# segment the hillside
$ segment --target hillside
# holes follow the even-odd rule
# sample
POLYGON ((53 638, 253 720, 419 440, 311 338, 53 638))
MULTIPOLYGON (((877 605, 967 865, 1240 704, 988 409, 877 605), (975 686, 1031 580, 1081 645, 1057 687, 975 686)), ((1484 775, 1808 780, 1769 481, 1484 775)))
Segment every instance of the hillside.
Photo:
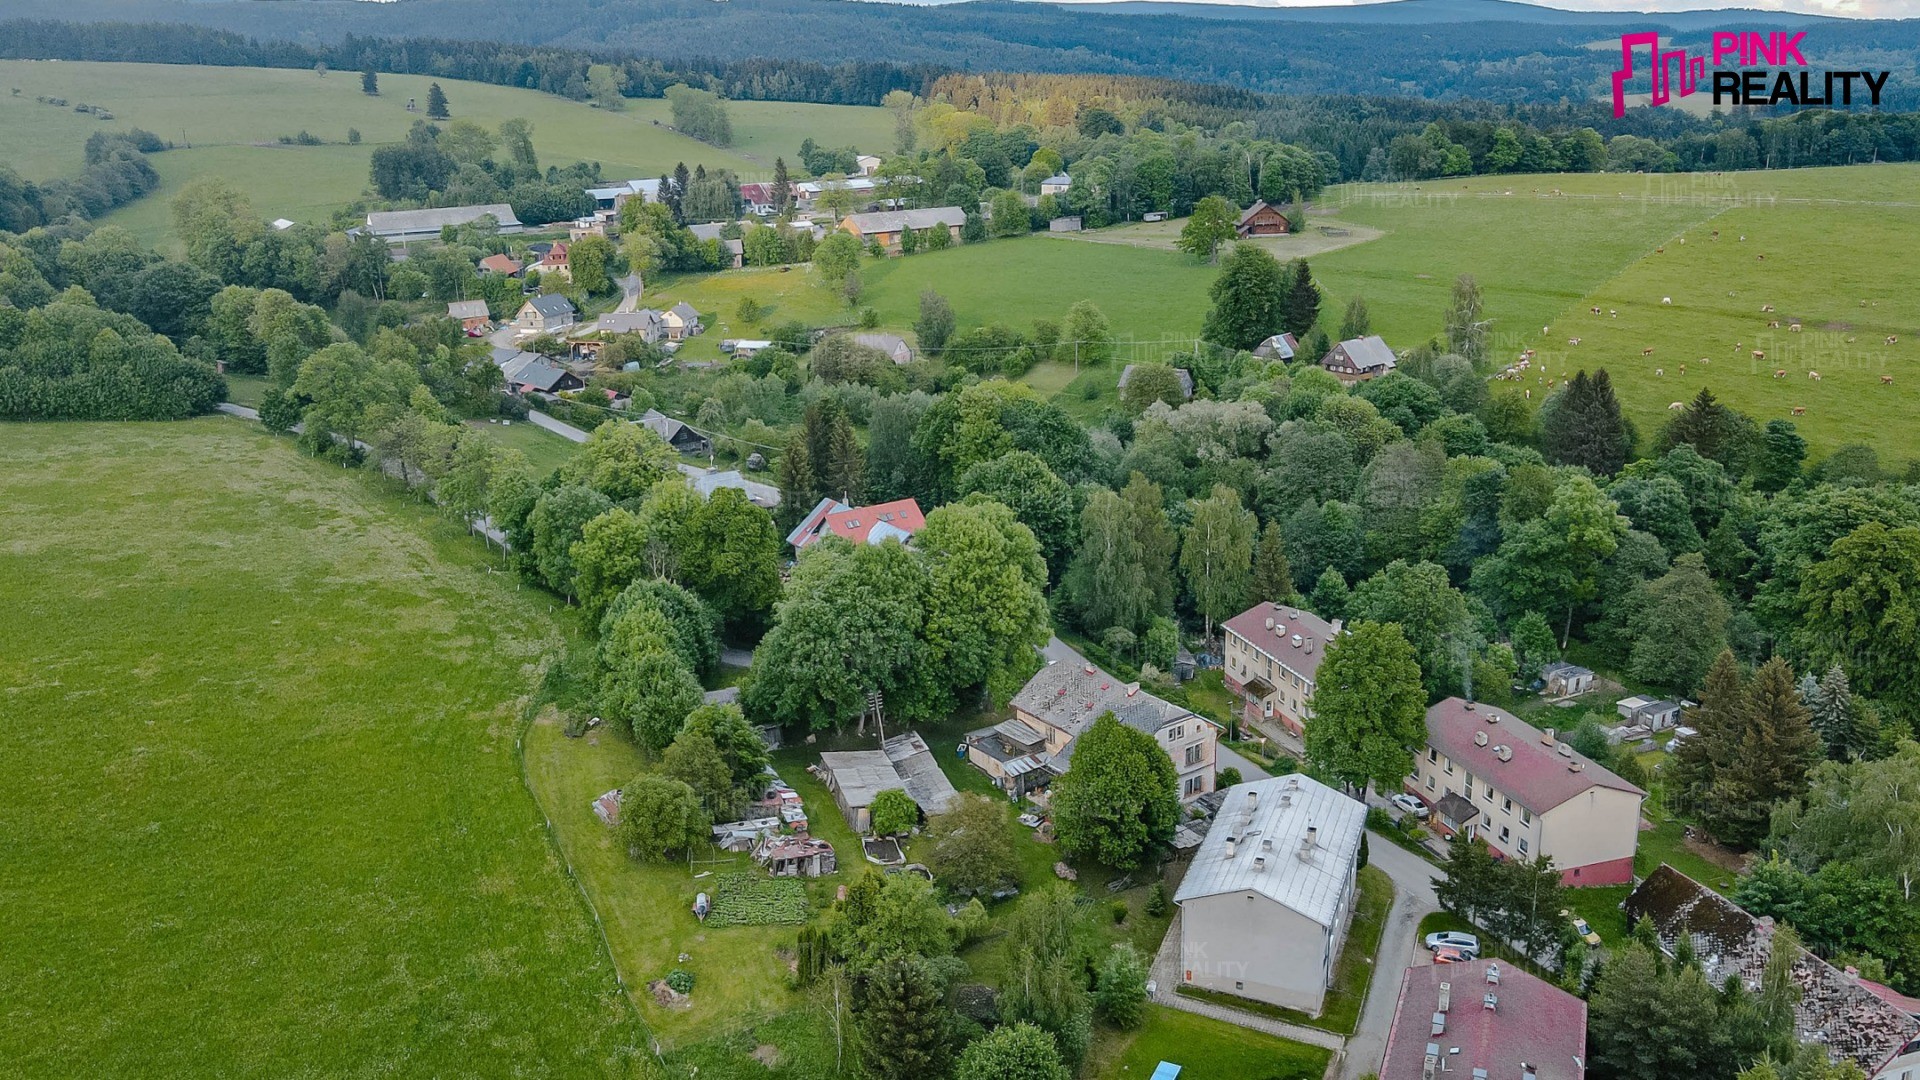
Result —
MULTIPOLYGON (((1366 6, 1348 22, 1334 16, 1290 18, 1284 47, 1275 48, 1272 11, 1219 6, 1200 15, 1166 3, 1115 19, 1113 10, 992 0, 935 6, 818 0, 420 0, 383 4, 314 0, 304 3, 189 3, 178 0, 73 0, 59 9, 61 18, 80 21, 146 21, 192 23, 268 39, 337 41, 349 35, 479 39, 681 60, 742 61, 761 58, 822 63, 885 63, 971 71, 1088 72, 1166 77, 1294 94, 1377 94, 1538 104, 1591 100, 1602 94, 1615 59, 1592 44, 1620 33, 1623 17, 1566 13, 1550 19, 1537 8, 1443 8, 1437 17, 1395 4, 1366 6)), ((1805 45, 1809 61, 1822 67, 1891 69, 1895 102, 1914 100, 1913 72, 1920 53, 1920 21, 1831 20, 1820 24, 1805 45)), ((1697 49, 1720 15, 1695 14, 1691 19, 1665 22, 1697 49)), ((47 18, 49 12, 36 0, 0 0, 0 18, 47 18)), ((1475 0, 1434 0, 1452 6, 1475 0)))
POLYGON ((1193 18, 1377 25, 1434 25, 1469 22, 1506 22, 1564 26, 1665 27, 1683 31, 1735 26, 1801 26, 1832 23, 1831 17, 1794 12, 1741 8, 1670 12, 1569 10, 1508 0, 1388 0, 1382 3, 1336 4, 1300 7, 1278 7, 1249 3, 1182 3, 1171 0, 1122 0, 1110 3, 1097 1, 1072 7, 1118 14, 1184 15, 1193 18))
MULTIPOLYGON (((101 130, 149 129, 177 146, 151 158, 164 181, 161 190, 111 216, 150 244, 168 235, 167 202, 193 176, 214 172, 234 182, 266 216, 318 221, 358 197, 368 183, 368 164, 375 145, 399 140, 422 113, 406 111, 409 98, 423 104, 431 78, 384 74, 378 98, 362 94, 358 73, 176 65, 0 61, 0 84, 20 92, 0 96, 0 135, 10 148, 8 164, 32 181, 78 173, 86 136, 101 130), (115 116, 111 122, 34 100, 42 95, 103 106, 115 116), (328 145, 287 147, 276 140, 307 130, 328 145), (347 144, 349 128, 360 132, 360 144, 347 144)), ((792 160, 802 139, 812 137, 826 145, 890 146, 893 121, 879 108, 774 102, 737 102, 731 106, 737 142, 725 150, 664 128, 671 116, 664 99, 631 99, 621 111, 608 111, 536 91, 441 79, 455 116, 491 127, 512 116, 532 121, 536 148, 545 165, 597 160, 608 178, 659 176, 681 162, 731 169, 744 179, 766 178, 779 154, 792 160)))

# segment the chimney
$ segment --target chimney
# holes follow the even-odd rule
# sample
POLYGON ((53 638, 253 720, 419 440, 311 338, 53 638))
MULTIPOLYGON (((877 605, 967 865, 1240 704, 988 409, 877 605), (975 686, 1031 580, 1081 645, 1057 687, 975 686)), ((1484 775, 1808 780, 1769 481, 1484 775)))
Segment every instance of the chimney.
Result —
POLYGON ((1125 696, 1129 698, 1136 696, 1141 686, 1137 681, 1126 684, 1125 689, 1125 696))
POLYGON ((1438 1036, 1443 1034, 1445 1030, 1445 1012, 1443 1010, 1435 1012, 1432 1016, 1430 1034, 1432 1036, 1438 1036))
POLYGON ((1314 640, 1311 636, 1305 639, 1304 649, 1306 653, 1311 654, 1314 648, 1314 640))
POLYGON ((1271 838, 1263 838, 1261 842, 1261 847, 1263 851, 1269 852, 1275 849, 1271 838))
POLYGON ((1291 796, 1288 794, 1283 792, 1280 797, 1280 806, 1285 809, 1291 805, 1291 796))
POLYGON ((1563 757, 1571 758, 1573 755, 1573 750, 1570 744, 1562 742, 1557 745, 1557 751, 1563 757))
POLYGON ((1475 711, 1475 703, 1471 701, 1464 702, 1464 707, 1466 711, 1471 712, 1475 711))
POLYGON ((1450 1007, 1450 1001, 1451 985, 1449 981, 1443 981, 1439 984, 1438 993, 1437 1010, 1443 1013, 1447 1012, 1450 1007))
POLYGON ((1307 846, 1317 846, 1317 826, 1309 825, 1306 830, 1304 838, 1307 846))
POLYGON ((1228 860, 1234 858, 1236 850, 1236 841, 1234 837, 1227 837, 1224 848, 1225 856, 1228 860))
POLYGON ((1343 620, 1339 619, 1334 619, 1330 624, 1331 636, 1337 636, 1342 632, 1343 624, 1343 620))
POLYGON ((1266 855, 1256 855, 1253 860, 1253 867, 1255 872, 1263 872, 1266 866, 1266 855))
POLYGON ((1496 748, 1496 755, 1500 761, 1505 762, 1512 760, 1512 748, 1507 745, 1503 744, 1496 748))
POLYGON ((1488 746, 1489 738, 1486 731, 1475 731, 1474 738, 1475 745, 1481 747, 1488 746))
POLYGON ((1274 620, 1270 615, 1264 619, 1265 628, 1269 630, 1273 629, 1274 625, 1274 620))
POLYGON ((1541 741, 1545 745, 1550 747, 1556 745, 1556 732, 1553 727, 1543 729, 1541 741))
POLYGON ((1500 981, 1500 969, 1497 962, 1489 962, 1485 970, 1485 981, 1490 984, 1498 985, 1500 981))
POLYGON ((1484 995, 1483 1002, 1484 1010, 1497 1012, 1498 998, 1497 993, 1489 992, 1484 995))
POLYGON ((1084 673, 1090 676, 1096 674, 1097 669, 1090 662, 1084 665, 1083 670, 1084 673))
POLYGON ((1258 803, 1258 789, 1249 789, 1246 794, 1246 805, 1248 809, 1253 809, 1257 807, 1258 803))
POLYGON ((1303 639, 1302 635, 1297 633, 1292 635, 1291 640, 1291 645, 1296 648, 1302 647, 1303 639))

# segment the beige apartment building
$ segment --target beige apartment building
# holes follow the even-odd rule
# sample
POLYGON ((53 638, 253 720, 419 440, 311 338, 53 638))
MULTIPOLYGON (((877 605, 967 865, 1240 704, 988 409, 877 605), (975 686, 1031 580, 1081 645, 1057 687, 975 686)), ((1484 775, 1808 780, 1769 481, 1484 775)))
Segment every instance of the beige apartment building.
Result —
POLYGON ((1330 623, 1304 608, 1262 602, 1223 623, 1225 684, 1243 703, 1243 716, 1248 722, 1275 721, 1298 737, 1311 717, 1310 701, 1315 687, 1315 677, 1326 644, 1341 632, 1339 620, 1330 623))

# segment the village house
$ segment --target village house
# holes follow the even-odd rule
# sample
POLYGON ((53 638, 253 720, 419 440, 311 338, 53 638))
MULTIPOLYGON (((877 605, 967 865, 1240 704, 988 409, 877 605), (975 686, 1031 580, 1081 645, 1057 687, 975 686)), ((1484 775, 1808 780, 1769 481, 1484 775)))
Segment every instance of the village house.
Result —
POLYGON ((1069 769, 1077 738, 1103 714, 1112 713, 1120 723, 1152 736, 1174 763, 1181 800, 1189 801, 1213 790, 1219 728, 1211 721, 1141 689, 1138 683, 1124 683, 1090 663, 1061 661, 1044 666, 1011 700, 1012 718, 996 726, 969 732, 965 741, 969 762, 986 773, 1009 795, 1017 798, 1045 788, 1069 769))
POLYGON ((1048 223, 1048 231, 1056 233, 1067 233, 1083 231, 1084 225, 1083 217, 1079 215, 1069 215, 1052 218, 1048 223))
POLYGON ((805 211, 813 210, 824 194, 834 191, 845 192, 851 205, 861 207, 876 205, 877 186, 874 179, 856 176, 843 180, 824 180, 803 182, 793 185, 798 207, 805 211))
MULTIPOLYGON (((1871 1080, 1913 1080, 1920 1075, 1920 1023, 1910 1010, 1913 1003, 1826 962, 1802 948, 1791 970, 1801 996, 1795 1006, 1793 1032, 1799 1042, 1820 1045, 1833 1058, 1854 1062, 1871 1080)), ((1673 957, 1683 936, 1687 938, 1709 984, 1719 986, 1730 977, 1749 987, 1757 986, 1773 950, 1775 925, 1771 917, 1758 917, 1664 863, 1637 886, 1622 905, 1630 925, 1645 919, 1652 923, 1662 951, 1673 957)))
POLYGON ((448 303, 448 317, 460 323, 463 333, 470 337, 481 336, 491 325, 490 314, 486 300, 463 300, 448 303))
POLYGON ((870 506, 854 507, 833 498, 823 498, 788 534, 786 541, 797 553, 826 536, 839 536, 855 544, 877 544, 889 539, 905 543, 925 525, 925 517, 916 501, 910 498, 870 506))
MULTIPOLYGON (((768 217, 777 214, 780 208, 777 203, 778 186, 769 182, 762 183, 745 183, 740 185, 740 194, 743 204, 749 212, 762 217, 768 217)), ((793 188, 790 182, 787 192, 788 201, 792 202, 794 195, 793 188)))
POLYGON ((900 247, 902 233, 909 229, 919 232, 946 227, 953 242, 959 242, 966 219, 965 213, 958 205, 927 209, 879 211, 848 215, 838 227, 865 243, 872 243, 889 252, 897 252, 900 247))
POLYGON ((1391 348, 1377 335, 1338 342, 1321 360, 1319 365, 1348 385, 1382 376, 1397 368, 1397 359, 1391 348))
POLYGON ((584 382, 577 374, 537 354, 518 350, 497 348, 492 350, 494 362, 501 369, 504 380, 510 390, 519 393, 553 393, 584 388, 584 382))
POLYGON ((752 504, 770 510, 778 508, 781 503, 779 487, 749 480, 738 470, 723 470, 704 469, 681 462, 678 468, 689 480, 693 488, 705 499, 710 499, 715 492, 726 487, 741 491, 752 504))
POLYGON ((1063 172, 1045 178, 1041 181, 1039 191, 1041 196, 1050 195, 1058 196, 1065 194, 1071 186, 1071 178, 1067 173, 1063 172))
POLYGON ((940 769, 925 741, 916 733, 910 732, 884 740, 881 750, 823 752, 819 768, 823 780, 852 829, 860 834, 871 830, 870 806, 881 790, 902 789, 927 816, 946 812, 959 795, 940 769))
POLYGON ((523 336, 557 333, 576 323, 576 308, 564 295, 548 294, 530 298, 522 304, 513 321, 514 328, 523 336))
POLYGON ((516 277, 522 274, 524 267, 522 262, 507 254, 493 254, 479 260, 477 267, 480 274, 496 274, 508 277, 516 277))
POLYGON ((1294 334, 1280 333, 1269 337, 1258 344, 1253 350, 1253 354, 1256 358, 1268 360, 1293 361, 1299 346, 1294 334))
POLYGON ((912 362, 915 357, 913 350, 902 337, 896 334, 876 332, 861 332, 851 335, 853 342, 874 349, 886 354, 896 364, 904 364, 912 362))
POLYGON ((543 276, 553 275, 563 278, 570 278, 569 252, 571 246, 566 242, 556 241, 547 246, 535 263, 533 268, 543 276))
POLYGON ((702 333, 704 328, 698 313, 691 305, 683 301, 676 304, 659 314, 668 341, 679 342, 702 333))
POLYGON ((1537 730, 1498 708, 1452 696, 1427 711, 1427 744, 1417 755, 1405 788, 1434 806, 1429 822, 1442 836, 1460 832, 1486 841, 1497 857, 1525 859, 1548 855, 1569 887, 1631 883, 1644 791, 1558 740, 1553 729, 1537 730))
POLYGON ((768 339, 723 339, 720 344, 721 351, 735 359, 748 359, 761 351, 773 347, 774 342, 768 339))
POLYGON ((713 451, 711 440, 683 422, 665 415, 654 409, 648 409, 638 418, 637 422, 650 429, 680 453, 699 456, 709 456, 713 451))
POLYGON ((1187 985, 1320 1015, 1351 920, 1357 891, 1356 875, 1367 810, 1364 804, 1314 779, 1296 773, 1232 786, 1225 796, 1173 899, 1180 911, 1181 980, 1187 985))
POLYGON ((1378 1076, 1379 1080, 1439 1080, 1443 1077, 1483 1077, 1507 1080, 1579 1080, 1585 1077, 1587 1006, 1581 999, 1512 965, 1478 960, 1460 964, 1420 964, 1406 970, 1378 1076))
POLYGON ((1563 661, 1557 661, 1542 666, 1541 674, 1545 692, 1549 697, 1568 697, 1583 694, 1591 690, 1595 675, 1592 670, 1563 661))
POLYGON ((440 239, 444 227, 469 225, 487 216, 492 217, 500 234, 519 233, 523 227, 508 204, 483 204, 463 206, 394 211, 378 211, 367 214, 365 231, 391 243, 440 239))
POLYGON ((1327 644, 1342 632, 1339 619, 1330 623, 1304 608, 1261 602, 1221 624, 1223 639, 1223 676, 1227 688, 1241 699, 1244 720, 1256 727, 1273 720, 1294 736, 1301 736, 1310 717, 1316 674, 1327 644))
POLYGON ((1675 726, 1678 722, 1682 706, 1677 702, 1640 696, 1632 696, 1618 700, 1616 704, 1617 713, 1625 719, 1628 725, 1642 727, 1650 731, 1659 731, 1675 726))
POLYGON ((1285 235, 1291 230, 1290 219, 1277 208, 1262 200, 1258 200, 1242 214, 1236 223, 1236 233, 1239 238, 1285 235))
POLYGON ((883 163, 882 159, 876 155, 866 154, 859 154, 856 158, 859 175, 869 177, 878 173, 883 163))
POLYGON ((609 339, 622 334, 637 334, 647 344, 656 344, 665 338, 666 330, 660 313, 649 308, 630 312, 617 312, 600 314, 593 323, 577 326, 569 335, 569 344, 572 356, 578 360, 588 360, 596 358, 609 339))
POLYGON ((608 212, 597 212, 593 215, 574 219, 568 226, 568 242, 577 242, 588 237, 608 238, 610 234, 612 215, 608 212))
POLYGON ((715 242, 719 246, 722 268, 742 269, 744 263, 744 250, 743 241, 737 238, 729 239, 723 235, 727 226, 722 223, 704 223, 687 226, 697 240, 715 242))
MULTIPOLYGON (((1185 368, 1174 368, 1174 372, 1181 389, 1182 399, 1191 399, 1194 391, 1194 382, 1190 370, 1185 368)), ((1117 384, 1117 389, 1124 392, 1131 381, 1138 367, 1138 364, 1127 364, 1122 369, 1117 384)))

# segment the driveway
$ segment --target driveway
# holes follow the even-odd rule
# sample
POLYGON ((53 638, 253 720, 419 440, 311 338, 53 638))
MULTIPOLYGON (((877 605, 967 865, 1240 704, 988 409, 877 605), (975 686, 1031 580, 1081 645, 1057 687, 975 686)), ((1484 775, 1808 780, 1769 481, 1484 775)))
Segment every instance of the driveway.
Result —
POLYGON ((1379 1069, 1398 1001, 1399 989, 1406 969, 1424 958, 1417 941, 1417 928, 1422 917, 1439 909, 1432 882, 1439 869, 1418 856, 1377 835, 1369 843, 1370 864, 1383 870, 1392 879, 1396 891, 1375 961, 1373 979, 1355 1032, 1347 1041, 1345 1057, 1337 1067, 1337 1080, 1353 1080, 1379 1069))

